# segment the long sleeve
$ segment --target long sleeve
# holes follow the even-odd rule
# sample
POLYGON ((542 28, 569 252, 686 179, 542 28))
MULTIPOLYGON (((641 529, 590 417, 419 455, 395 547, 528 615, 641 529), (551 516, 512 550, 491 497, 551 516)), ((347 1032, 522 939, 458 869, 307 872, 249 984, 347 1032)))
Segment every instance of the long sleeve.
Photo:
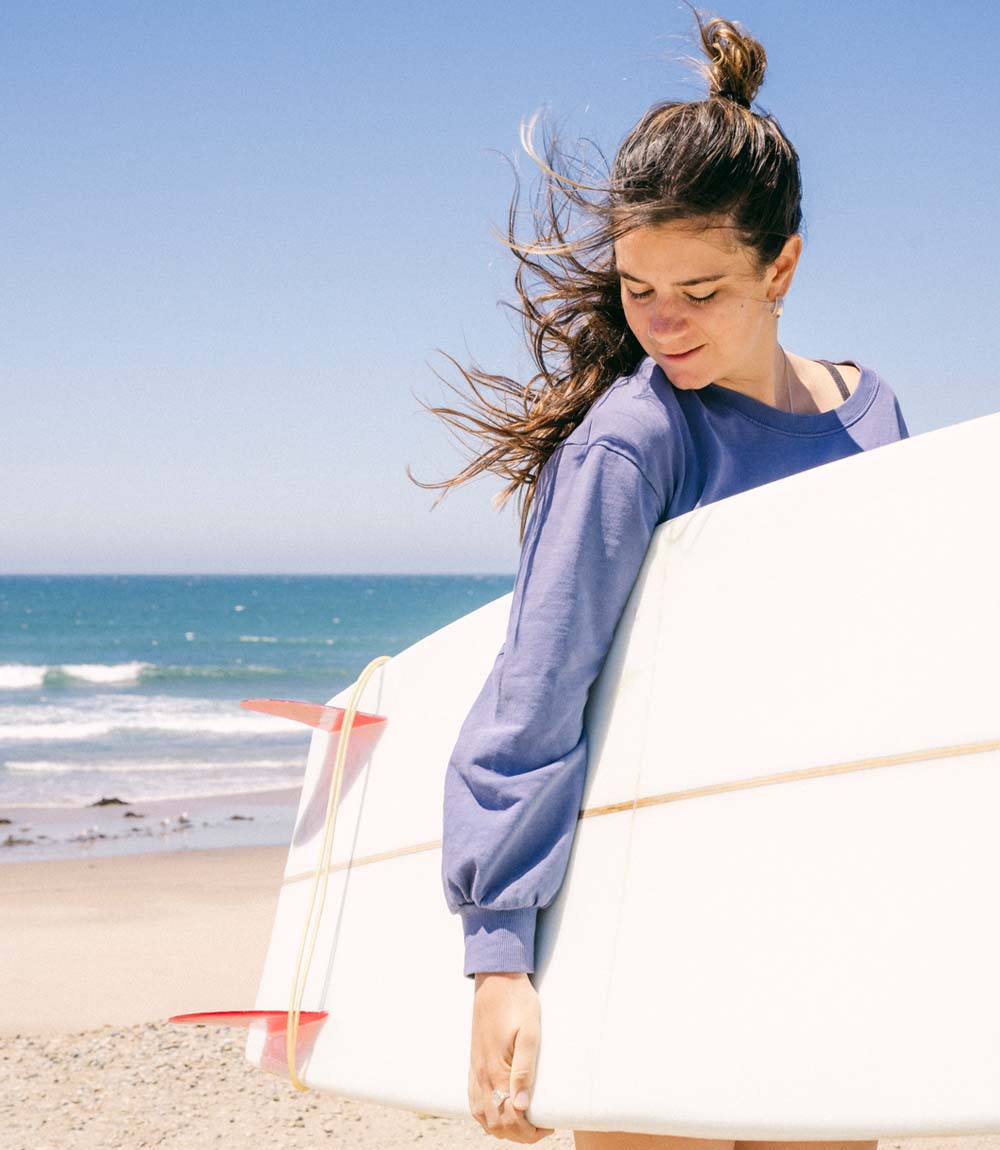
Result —
POLYGON ((665 511, 665 498, 621 445, 597 442, 561 444, 543 465, 522 547, 505 639, 488 677, 463 724, 445 773, 442 874, 447 907, 461 915, 465 942, 464 974, 470 977, 479 971, 533 971, 536 912, 552 903, 562 883, 576 829, 586 773, 587 751, 583 717, 590 687, 599 674, 654 530, 665 511))

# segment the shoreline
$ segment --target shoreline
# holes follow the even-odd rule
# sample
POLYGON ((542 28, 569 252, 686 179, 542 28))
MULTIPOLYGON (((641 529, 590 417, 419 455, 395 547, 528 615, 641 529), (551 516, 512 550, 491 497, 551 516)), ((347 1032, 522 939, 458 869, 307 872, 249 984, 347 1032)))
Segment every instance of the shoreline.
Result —
POLYGON ((100 805, 49 807, 0 804, 0 872, 11 864, 45 861, 89 859, 215 849, 287 846, 291 839, 300 795, 299 786, 271 790, 162 799, 111 802, 100 805))

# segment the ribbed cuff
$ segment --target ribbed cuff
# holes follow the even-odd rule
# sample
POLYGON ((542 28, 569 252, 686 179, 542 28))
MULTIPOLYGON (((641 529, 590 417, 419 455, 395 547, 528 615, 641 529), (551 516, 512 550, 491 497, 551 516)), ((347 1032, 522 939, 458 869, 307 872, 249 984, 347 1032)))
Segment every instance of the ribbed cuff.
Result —
POLYGON ((465 941, 464 975, 471 977, 480 972, 534 972, 534 939, 538 907, 533 907, 505 910, 478 907, 472 903, 459 908, 462 919, 465 941))

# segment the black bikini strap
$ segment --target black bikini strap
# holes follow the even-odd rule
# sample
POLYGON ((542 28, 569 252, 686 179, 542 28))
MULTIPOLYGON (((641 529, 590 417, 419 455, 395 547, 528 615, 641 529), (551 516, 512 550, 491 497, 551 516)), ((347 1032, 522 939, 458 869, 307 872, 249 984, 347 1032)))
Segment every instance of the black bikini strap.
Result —
POLYGON ((832 374, 839 388, 842 398, 847 399, 850 397, 850 392, 841 374, 831 362, 820 358, 819 362, 825 365, 832 374))

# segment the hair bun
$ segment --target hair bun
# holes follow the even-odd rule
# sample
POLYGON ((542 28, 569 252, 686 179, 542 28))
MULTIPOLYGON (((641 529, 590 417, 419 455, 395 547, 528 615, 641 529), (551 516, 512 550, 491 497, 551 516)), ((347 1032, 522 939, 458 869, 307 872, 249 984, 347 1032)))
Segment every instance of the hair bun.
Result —
POLYGON ((709 88, 709 98, 727 98, 748 108, 762 85, 767 63, 766 54, 761 44, 740 25, 720 17, 711 17, 705 22, 698 11, 694 10, 704 51, 710 63, 694 61, 707 80, 709 88))

